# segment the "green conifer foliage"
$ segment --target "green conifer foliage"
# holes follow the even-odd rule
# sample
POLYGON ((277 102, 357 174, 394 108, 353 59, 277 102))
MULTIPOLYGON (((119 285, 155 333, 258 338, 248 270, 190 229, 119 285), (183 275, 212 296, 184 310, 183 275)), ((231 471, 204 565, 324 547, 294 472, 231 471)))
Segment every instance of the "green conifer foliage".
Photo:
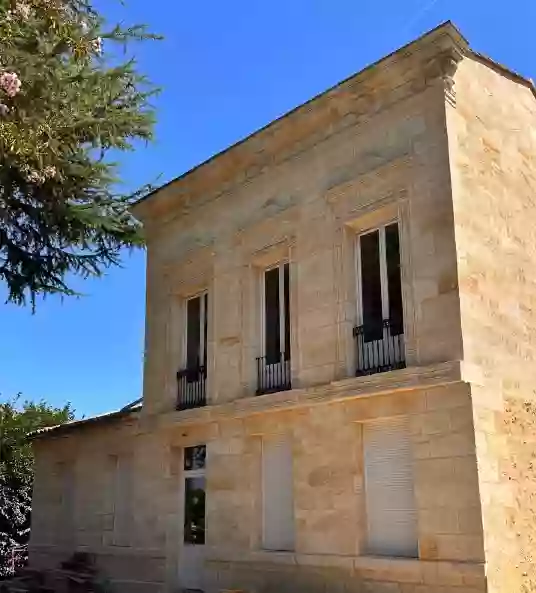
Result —
POLYGON ((0 281, 7 285, 9 300, 22 305, 29 300, 34 306, 36 296, 54 293, 74 295, 67 278, 73 274, 84 277, 101 274, 108 266, 119 263, 121 248, 142 245, 140 227, 128 210, 129 205, 150 188, 144 187, 129 195, 118 193, 117 168, 111 160, 111 152, 132 150, 135 141, 152 139, 154 116, 151 98, 157 90, 137 70, 135 62, 115 47, 155 38, 141 26, 107 29, 103 19, 86 0, 0 0, 0 281))

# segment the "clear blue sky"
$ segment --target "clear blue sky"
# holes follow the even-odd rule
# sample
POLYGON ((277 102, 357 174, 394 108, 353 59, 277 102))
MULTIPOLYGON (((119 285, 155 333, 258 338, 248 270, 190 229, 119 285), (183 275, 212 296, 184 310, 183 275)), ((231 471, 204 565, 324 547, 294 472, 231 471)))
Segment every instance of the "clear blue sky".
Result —
MULTIPOLYGON (((173 178, 318 93, 445 20, 453 19, 475 48, 527 76, 536 78, 536 37, 534 33, 536 3, 527 0, 493 1, 475 0, 314 0, 228 1, 126 0, 126 7, 113 0, 100 0, 98 4, 111 20, 149 24, 154 31, 164 34, 165 41, 138 48, 139 65, 164 89, 157 101, 158 121, 156 143, 123 158, 123 179, 132 187, 162 175, 160 182, 173 178)), ((21 391, 27 398, 44 399, 58 405, 71 401, 79 417, 115 409, 141 395, 144 319, 144 254, 139 252, 125 259, 124 268, 111 271, 106 278, 76 283, 87 296, 63 301, 54 298, 38 303, 37 313, 10 305, 0 305, 0 400, 21 391)))

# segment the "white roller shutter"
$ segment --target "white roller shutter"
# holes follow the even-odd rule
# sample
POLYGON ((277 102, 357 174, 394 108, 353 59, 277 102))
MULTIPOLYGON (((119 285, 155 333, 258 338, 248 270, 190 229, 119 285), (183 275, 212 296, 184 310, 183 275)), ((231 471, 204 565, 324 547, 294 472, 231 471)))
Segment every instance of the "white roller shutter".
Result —
POLYGON ((263 548, 270 550, 279 550, 292 551, 294 547, 294 517, 292 444, 289 437, 277 437, 262 440, 262 474, 263 506, 263 548))
POLYGON ((366 503, 368 534, 368 552, 372 554, 395 556, 418 556, 417 521, 413 483, 413 459, 409 434, 407 417, 397 417, 363 423, 366 503))

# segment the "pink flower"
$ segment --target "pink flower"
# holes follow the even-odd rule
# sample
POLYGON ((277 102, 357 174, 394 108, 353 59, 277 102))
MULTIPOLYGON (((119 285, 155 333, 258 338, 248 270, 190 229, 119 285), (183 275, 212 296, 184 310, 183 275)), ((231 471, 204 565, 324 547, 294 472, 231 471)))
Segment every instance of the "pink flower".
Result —
POLYGON ((20 91, 21 83, 16 73, 8 72, 2 72, 0 75, 0 86, 9 97, 13 97, 20 91))
POLYGON ((91 47, 94 52, 99 55, 102 54, 103 46, 102 38, 101 37, 97 37, 91 41, 91 47))

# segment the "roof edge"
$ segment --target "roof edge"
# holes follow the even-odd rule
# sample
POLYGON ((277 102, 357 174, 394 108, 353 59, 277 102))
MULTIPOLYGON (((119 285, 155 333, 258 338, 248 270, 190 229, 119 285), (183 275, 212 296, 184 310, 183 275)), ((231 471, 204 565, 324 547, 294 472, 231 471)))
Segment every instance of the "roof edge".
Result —
POLYGON ((73 421, 58 425, 40 428, 28 434, 27 439, 31 441, 57 436, 60 432, 62 434, 69 432, 91 425, 98 424, 102 424, 119 420, 140 411, 140 407, 133 407, 138 405, 138 402, 134 402, 117 411, 111 412, 100 415, 73 421))
POLYGON ((487 66, 495 70, 514 81, 524 85, 528 87, 536 98, 536 87, 532 79, 528 78, 500 63, 485 54, 469 49, 468 55, 487 66))
POLYGON ((256 130, 188 170, 167 182, 132 204, 131 209, 135 217, 143 220, 142 208, 147 204, 149 200, 171 185, 184 179, 232 150, 237 148, 268 129, 272 126, 288 118, 320 98, 337 89, 356 77, 364 74, 392 58, 397 54, 402 53, 427 38, 432 37, 440 32, 444 32, 453 36, 454 42, 469 50, 469 42, 461 32, 451 20, 447 20, 416 38, 375 61, 323 91, 314 96, 256 130))

